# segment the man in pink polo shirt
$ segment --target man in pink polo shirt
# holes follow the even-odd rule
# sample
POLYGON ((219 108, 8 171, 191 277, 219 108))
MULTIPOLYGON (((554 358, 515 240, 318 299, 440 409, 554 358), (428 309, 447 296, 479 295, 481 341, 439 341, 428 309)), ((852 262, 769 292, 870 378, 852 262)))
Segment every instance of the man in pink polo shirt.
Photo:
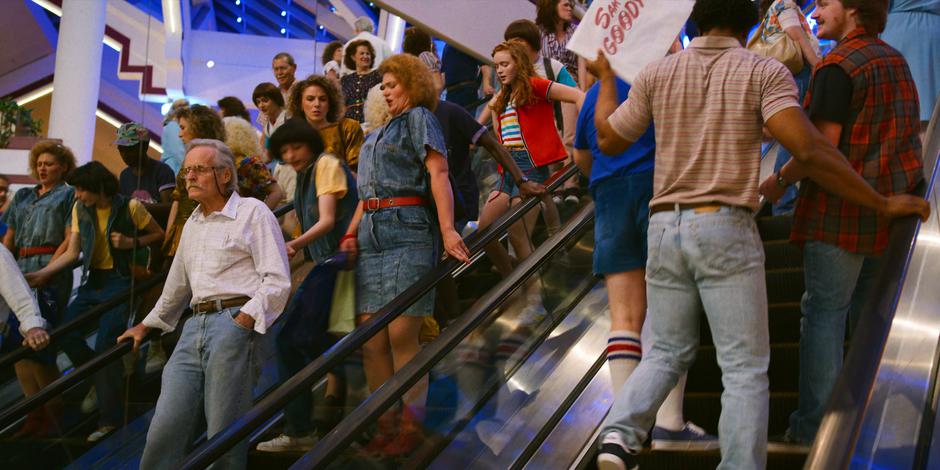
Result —
POLYGON ((769 346, 763 248, 753 216, 758 204, 759 150, 763 126, 805 166, 809 177, 836 195, 889 216, 916 214, 926 217, 930 213, 925 200, 910 196, 885 197, 877 193, 846 164, 840 152, 808 121, 797 100, 797 90, 790 73, 780 62, 755 55, 742 47, 748 31, 759 20, 755 5, 751 0, 697 0, 690 17, 704 35, 694 39, 686 50, 649 64, 636 76, 626 102, 619 104, 613 72, 602 53, 592 66, 601 82, 595 114, 599 148, 609 156, 625 151, 655 121, 656 158, 648 232, 647 291, 652 347, 618 393, 603 430, 598 464, 601 469, 632 469, 659 407, 680 376, 692 365, 699 342, 699 311, 703 305, 714 340, 724 387, 719 433, 722 453, 721 468, 759 469, 765 467, 768 411, 768 382, 769 346))

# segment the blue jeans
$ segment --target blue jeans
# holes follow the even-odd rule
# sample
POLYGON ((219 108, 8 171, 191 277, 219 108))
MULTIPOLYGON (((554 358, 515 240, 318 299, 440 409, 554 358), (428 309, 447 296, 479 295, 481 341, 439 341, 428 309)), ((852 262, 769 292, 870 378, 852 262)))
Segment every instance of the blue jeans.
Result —
MULTIPOLYGON (((235 323, 233 316, 237 315, 240 307, 232 307, 216 313, 195 315, 186 322, 179 341, 162 374, 161 392, 147 436, 140 469, 177 469, 191 449, 201 427, 201 416, 205 416, 208 438, 214 436, 251 408, 253 386, 258 377, 256 348, 259 343, 255 333, 235 323)), ((212 467, 224 469, 241 469, 246 467, 248 441, 244 440, 215 462, 212 467)))
POLYGON ((648 231, 647 294, 652 346, 615 399, 601 434, 619 432, 629 449, 639 451, 654 423, 656 412, 681 375, 692 365, 699 343, 699 320, 703 306, 714 341, 724 389, 719 429, 722 459, 718 469, 761 469, 765 467, 768 413, 769 385, 767 370, 769 363, 769 343, 763 249, 751 211, 723 206, 718 212, 696 214, 695 209, 658 212, 651 216, 648 231))
MULTIPOLYGON (((78 331, 69 334, 59 340, 59 347, 67 355, 74 366, 78 367, 116 345, 116 338, 126 330, 128 303, 122 303, 99 316, 94 350, 89 348, 82 333, 78 331)), ((122 277, 112 270, 101 271, 93 270, 90 274, 86 283, 81 286, 75 299, 67 308, 62 323, 68 322, 85 313, 89 310, 130 288, 130 278, 122 277)), ((98 410, 100 411, 99 426, 117 426, 123 423, 124 380, 123 375, 123 362, 118 360, 104 367, 94 374, 94 384, 96 389, 98 410)))
POLYGON ((847 320, 854 326, 861 308, 867 300, 870 286, 880 271, 881 258, 851 253, 833 245, 816 241, 808 241, 804 247, 804 262, 805 292, 801 301, 802 316, 801 323, 799 385, 799 407, 789 418, 789 435, 808 444, 814 440, 830 394, 842 367, 847 320))
MULTIPOLYGON (((795 202, 798 195, 798 189, 795 184, 790 186, 776 203, 772 205, 772 215, 785 215, 792 214, 795 208, 795 202)), ((801 72, 794 76, 794 80, 797 86, 800 101, 801 103, 808 89, 811 76, 811 67, 807 63, 801 72)), ((782 167, 791 159, 791 154, 787 149, 780 145, 775 161, 774 168, 774 173, 779 172, 782 167)))

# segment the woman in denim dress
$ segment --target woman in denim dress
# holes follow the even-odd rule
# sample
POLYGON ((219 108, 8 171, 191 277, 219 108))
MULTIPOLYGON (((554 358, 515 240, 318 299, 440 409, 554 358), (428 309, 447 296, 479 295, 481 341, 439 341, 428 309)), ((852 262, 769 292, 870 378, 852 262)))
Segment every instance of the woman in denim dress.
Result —
MULTIPOLYGON (((340 249, 358 255, 357 288, 360 323, 367 320, 436 265, 438 252, 435 246, 435 230, 439 228, 446 253, 463 262, 469 261, 469 252, 453 225, 453 198, 449 181, 444 138, 438 122, 428 108, 433 108, 437 99, 427 67, 417 57, 401 54, 388 59, 380 65, 383 93, 392 117, 385 125, 370 134, 360 152, 358 188, 360 202, 340 249)), ((363 360, 369 388, 373 391, 413 358, 419 349, 419 332, 425 316, 431 315, 434 302, 433 294, 428 293, 363 346, 363 360)), ((399 415, 391 411, 380 417, 378 432, 366 449, 389 456, 406 455, 419 444, 427 385, 425 377, 403 396, 404 408, 399 415)))
MULTIPOLYGON (((64 251, 68 237, 71 209, 74 199, 74 189, 65 184, 65 175, 76 168, 75 157, 70 149, 54 141, 41 141, 31 149, 28 160, 31 175, 40 182, 35 186, 21 189, 16 193, 10 206, 4 214, 3 221, 9 228, 3 239, 4 245, 17 256, 17 265, 22 273, 32 273, 44 267, 55 257, 55 253, 64 251)), ((25 396, 31 396, 59 377, 54 354, 46 350, 17 362, 14 367, 25 396)), ((40 301, 54 309, 42 309, 49 328, 57 326, 60 314, 65 308, 72 289, 72 276, 70 271, 55 277, 45 288, 38 290, 40 301)), ((24 425, 16 437, 49 435, 55 428, 55 416, 60 414, 62 402, 57 399, 42 408, 30 412, 24 425)), ((23 339, 18 337, 16 325, 8 323, 10 335, 2 340, 3 345, 0 352, 9 352, 19 347, 23 339)), ((27 337, 37 333, 29 331, 27 337)))

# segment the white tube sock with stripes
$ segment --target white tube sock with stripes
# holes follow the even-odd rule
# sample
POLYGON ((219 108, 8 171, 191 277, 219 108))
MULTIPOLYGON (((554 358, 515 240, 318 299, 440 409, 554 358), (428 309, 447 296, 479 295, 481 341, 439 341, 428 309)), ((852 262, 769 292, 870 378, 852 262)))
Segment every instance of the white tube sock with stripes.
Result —
POLYGON ((611 376, 612 383, 615 396, 616 396, 629 376, 637 366, 641 358, 641 346, 640 335, 636 332, 621 330, 612 330, 609 335, 607 350, 607 360, 611 376))

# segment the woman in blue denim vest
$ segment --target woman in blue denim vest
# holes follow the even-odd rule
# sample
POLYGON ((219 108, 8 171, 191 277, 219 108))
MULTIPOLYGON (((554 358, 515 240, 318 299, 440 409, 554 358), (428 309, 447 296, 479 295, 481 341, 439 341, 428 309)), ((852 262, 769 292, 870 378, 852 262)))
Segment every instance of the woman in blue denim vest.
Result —
MULTIPOLYGON (((32 148, 28 158, 30 173, 40 184, 18 190, 1 220, 9 226, 3 240, 5 246, 16 256, 19 269, 24 274, 39 271, 67 246, 70 215, 74 197, 74 189, 65 184, 65 176, 76 167, 75 158, 70 148, 54 141, 41 141, 32 148)), ((14 367, 25 397, 31 396, 59 377, 59 373, 55 363, 55 355, 47 351, 17 362, 14 367)), ((43 313, 49 329, 58 325, 60 315, 68 301, 72 286, 71 273, 63 273, 49 282, 48 287, 37 291, 40 302, 44 304, 43 313)), ((17 433, 16 437, 48 435, 56 429, 55 417, 61 413, 62 401, 57 399, 40 409, 30 412, 23 427, 17 433)), ((16 337, 15 317, 11 316, 10 335, 4 339, 0 354, 21 346, 16 337)), ((34 333, 27 332, 27 339, 34 333)))
MULTIPOLYGON (((360 152, 358 188, 360 203, 341 245, 341 250, 358 255, 357 288, 360 315, 358 321, 366 321, 434 266, 438 257, 435 241, 435 231, 438 227, 447 255, 467 263, 470 254, 453 225, 453 199, 449 181, 444 138, 438 121, 428 108, 433 108, 437 98, 428 68, 417 58, 404 53, 385 60, 380 67, 383 93, 392 117, 385 125, 370 134, 360 152)), ((369 388, 374 391, 394 373, 412 359, 419 349, 419 332, 425 316, 431 315, 434 302, 433 294, 429 293, 363 346, 363 360, 369 388)), ((404 405, 398 426, 394 412, 388 412, 379 419, 379 430, 366 449, 390 456, 406 455, 419 444, 427 385, 426 377, 403 396, 404 405)))

